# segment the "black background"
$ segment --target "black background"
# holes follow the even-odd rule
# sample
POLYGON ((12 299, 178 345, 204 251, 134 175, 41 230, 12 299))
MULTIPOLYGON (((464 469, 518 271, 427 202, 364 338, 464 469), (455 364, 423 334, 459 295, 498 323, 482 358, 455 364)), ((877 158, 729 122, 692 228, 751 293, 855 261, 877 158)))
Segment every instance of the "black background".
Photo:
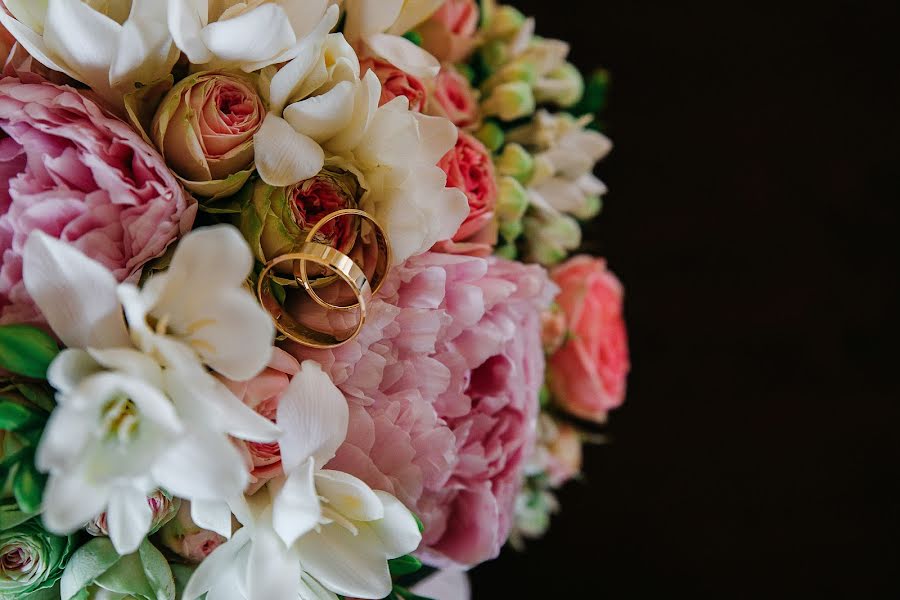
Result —
POLYGON ((627 404, 613 415, 608 430, 613 443, 586 451, 586 485, 573 483, 562 492, 563 509, 547 537, 521 556, 513 551, 473 572, 475 599, 508 598, 700 598, 897 598, 900 593, 900 371, 894 358, 898 329, 898 207, 900 192, 900 3, 859 1, 779 2, 636 0, 514 0, 524 12, 537 16, 539 34, 572 41, 572 58, 580 67, 606 66, 614 76, 607 121, 616 149, 598 170, 611 189, 602 218, 587 232, 589 250, 604 255, 626 284, 633 367, 627 404))

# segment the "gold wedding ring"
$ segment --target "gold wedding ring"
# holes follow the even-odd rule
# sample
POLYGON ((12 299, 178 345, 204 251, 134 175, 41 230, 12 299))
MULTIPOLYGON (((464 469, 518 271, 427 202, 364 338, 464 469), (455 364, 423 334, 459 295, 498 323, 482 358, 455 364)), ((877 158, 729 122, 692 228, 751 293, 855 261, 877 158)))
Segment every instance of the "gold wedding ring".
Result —
MULTIPOLYGON (((303 244, 297 252, 279 256, 267 263, 260 275, 257 285, 257 295, 261 304, 269 313, 278 331, 292 341, 309 347, 321 349, 333 348, 343 345, 355 338, 361 331, 366 319, 367 305, 371 302, 372 294, 370 283, 362 269, 345 254, 329 246, 313 242, 308 242, 303 244), (314 329, 300 322, 289 314, 273 295, 271 283, 277 266, 288 261, 308 261, 331 270, 350 286, 357 301, 353 307, 342 307, 340 309, 359 308, 359 320, 355 327, 343 332, 328 333, 314 329)), ((305 290, 315 299, 309 286, 305 290)), ((331 308, 320 299, 318 304, 331 308)))
MULTIPOLYGON (((332 212, 321 219, 309 232, 306 239, 306 243, 314 243, 315 236, 326 224, 338 218, 355 216, 363 218, 370 223, 376 241, 378 253, 375 269, 369 281, 373 296, 378 293, 385 281, 393 260, 392 250, 389 239, 381 225, 368 213, 362 210, 354 209, 343 209, 332 212)), ((360 306, 359 302, 349 305, 336 305, 323 300, 314 289, 308 278, 306 261, 300 259, 298 279, 300 284, 314 301, 321 306, 328 309, 346 311, 353 310, 360 306)))

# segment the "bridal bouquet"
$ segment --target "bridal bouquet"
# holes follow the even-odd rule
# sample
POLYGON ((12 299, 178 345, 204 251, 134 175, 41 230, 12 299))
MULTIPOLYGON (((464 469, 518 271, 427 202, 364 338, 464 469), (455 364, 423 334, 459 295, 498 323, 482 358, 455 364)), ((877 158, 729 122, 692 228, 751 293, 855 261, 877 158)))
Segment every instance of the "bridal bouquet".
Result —
POLYGON ((0 599, 279 600, 465 598, 464 570, 496 557, 506 542, 540 536, 557 506, 553 491, 580 471, 582 443, 624 398, 628 359, 620 284, 601 259, 569 255, 580 246, 580 223, 599 214, 605 187, 591 172, 612 146, 592 116, 602 108, 607 81, 602 71, 586 79, 567 60, 568 44, 535 35, 533 20, 493 0, 90 0, 3 0, 0 12, 0 389, 0 599))

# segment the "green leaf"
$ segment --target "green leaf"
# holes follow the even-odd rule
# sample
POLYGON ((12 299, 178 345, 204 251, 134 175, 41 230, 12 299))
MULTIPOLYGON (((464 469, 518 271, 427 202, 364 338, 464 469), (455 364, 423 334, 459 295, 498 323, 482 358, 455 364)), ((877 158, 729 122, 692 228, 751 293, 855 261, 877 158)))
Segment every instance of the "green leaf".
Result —
POLYGON ((414 513, 412 513, 415 520, 417 524, 418 529, 420 533, 424 533, 424 529, 425 529, 424 525, 419 516, 414 513))
POLYGON ((89 541, 75 552, 69 561, 61 580, 61 600, 70 600, 78 594, 119 561, 120 557, 109 539, 104 537, 98 537, 89 541))
POLYGON ((40 421, 40 417, 27 407, 23 405, 8 399, 0 399, 0 430, 13 431, 17 431, 26 425, 35 423, 40 421))
POLYGON ((148 582, 155 593, 154 600, 175 600, 175 583, 172 571, 167 561, 160 551, 145 538, 138 551, 143 566, 143 570, 148 582))
POLYGON ((18 509, 17 504, 11 504, 0 507, 0 531, 4 531, 20 525, 34 517, 34 513, 26 513, 18 509))
POLYGON ((28 383, 17 383, 13 385, 17 391, 34 405, 48 412, 52 412, 55 407, 55 402, 53 393, 46 384, 28 383))
POLYGON ((433 599, 420 596, 403 587, 394 585, 393 592, 398 598, 405 600, 433 600, 433 599))
POLYGON ((55 356, 59 353, 59 349, 55 341, 45 332, 35 327, 26 325, 6 325, 0 327, 0 366, 13 373, 37 379, 46 379, 47 369, 55 356))
POLYGON ((134 553, 123 557, 110 568, 95 579, 94 583, 112 592, 140 597, 150 600, 154 600, 158 598, 144 571, 143 564, 138 553, 134 553))
POLYGON ((401 576, 410 574, 415 572, 422 568, 422 564, 420 560, 410 554, 396 559, 392 559, 388 561, 390 572, 392 576, 401 576))
POLYGON ((170 566, 175 583, 176 593, 176 597, 178 598, 182 597, 185 587, 196 569, 195 566, 179 564, 171 564, 170 566))
POLYGON ((46 482, 46 476, 38 472, 33 462, 33 457, 28 456, 23 459, 19 464, 19 468, 16 474, 13 486, 13 492, 16 500, 21 510, 27 513, 35 513, 39 511, 43 493, 44 486, 46 482))

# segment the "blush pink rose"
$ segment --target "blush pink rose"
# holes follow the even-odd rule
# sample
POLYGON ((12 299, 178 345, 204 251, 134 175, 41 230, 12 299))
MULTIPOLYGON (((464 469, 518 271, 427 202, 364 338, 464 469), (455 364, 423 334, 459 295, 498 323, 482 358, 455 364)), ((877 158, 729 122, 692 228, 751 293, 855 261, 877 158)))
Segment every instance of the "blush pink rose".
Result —
POLYGON ((476 35, 479 18, 479 10, 475 0, 448 0, 423 24, 417 29, 422 37, 422 47, 442 62, 463 62, 471 53, 479 41, 476 35))
POLYGON ((164 547, 179 557, 191 563, 200 563, 206 558, 217 548, 226 541, 224 537, 214 532, 203 529, 196 525, 191 518, 190 502, 185 500, 181 504, 175 516, 160 529, 158 537, 164 547))
POLYGON ((572 258, 552 271, 551 276, 561 291, 556 301, 565 315, 568 332, 567 341, 549 359, 549 385, 555 399, 565 410, 578 417, 598 422, 604 422, 609 411, 624 402, 627 375, 630 367, 626 328, 623 317, 623 287, 617 278, 608 270, 603 259, 581 255, 572 258))
MULTIPOLYGON (((545 378, 540 316, 556 291, 543 268, 495 258, 484 259, 431 252, 412 258, 392 271, 377 299, 372 302, 364 330, 352 342, 332 350, 315 350, 290 344, 288 350, 300 360, 316 359, 344 393, 351 407, 347 439, 327 467, 355 474, 374 488, 391 492, 420 517, 425 526, 419 557, 436 566, 471 566, 496 557, 509 534, 526 458, 531 456, 535 440, 539 390, 545 378)), ((335 327, 345 328, 344 313, 332 312, 335 327)))
POLYGON ((378 105, 383 105, 398 97, 406 97, 409 101, 409 109, 421 113, 424 107, 427 95, 426 88, 421 80, 408 73, 381 59, 368 58, 361 61, 361 74, 364 75, 369 69, 373 72, 382 84, 380 101, 378 105))
POLYGON ((431 115, 446 118, 461 128, 470 128, 478 122, 479 106, 477 95, 467 79, 461 74, 451 67, 445 65, 431 84, 432 88, 426 106, 426 112, 431 115))
POLYGON ((62 240, 109 268, 120 281, 138 276, 146 262, 163 254, 168 246, 191 228, 198 207, 179 185, 157 152, 128 126, 73 89, 44 82, 28 84, 10 76, 0 81, 0 257, 0 323, 43 321, 22 283, 22 250, 30 232, 38 230, 62 240))
MULTIPOLYGON (((285 351, 275 348, 267 368, 251 380, 240 382, 223 379, 223 383, 246 405, 262 416, 275 422, 278 404, 282 395, 300 369, 298 361, 285 351)), ((270 480, 283 474, 280 449, 278 442, 264 443, 236 440, 244 452, 245 456, 250 466, 251 482, 248 493, 253 493, 270 480)))
POLYGON ((442 242, 435 246, 436 251, 458 254, 465 254, 484 257, 489 255, 497 241, 497 230, 495 208, 498 193, 493 164, 490 154, 483 144, 467 133, 460 131, 456 145, 441 160, 438 164, 447 174, 447 187, 455 187, 465 192, 469 205, 469 214, 450 242, 442 242))

